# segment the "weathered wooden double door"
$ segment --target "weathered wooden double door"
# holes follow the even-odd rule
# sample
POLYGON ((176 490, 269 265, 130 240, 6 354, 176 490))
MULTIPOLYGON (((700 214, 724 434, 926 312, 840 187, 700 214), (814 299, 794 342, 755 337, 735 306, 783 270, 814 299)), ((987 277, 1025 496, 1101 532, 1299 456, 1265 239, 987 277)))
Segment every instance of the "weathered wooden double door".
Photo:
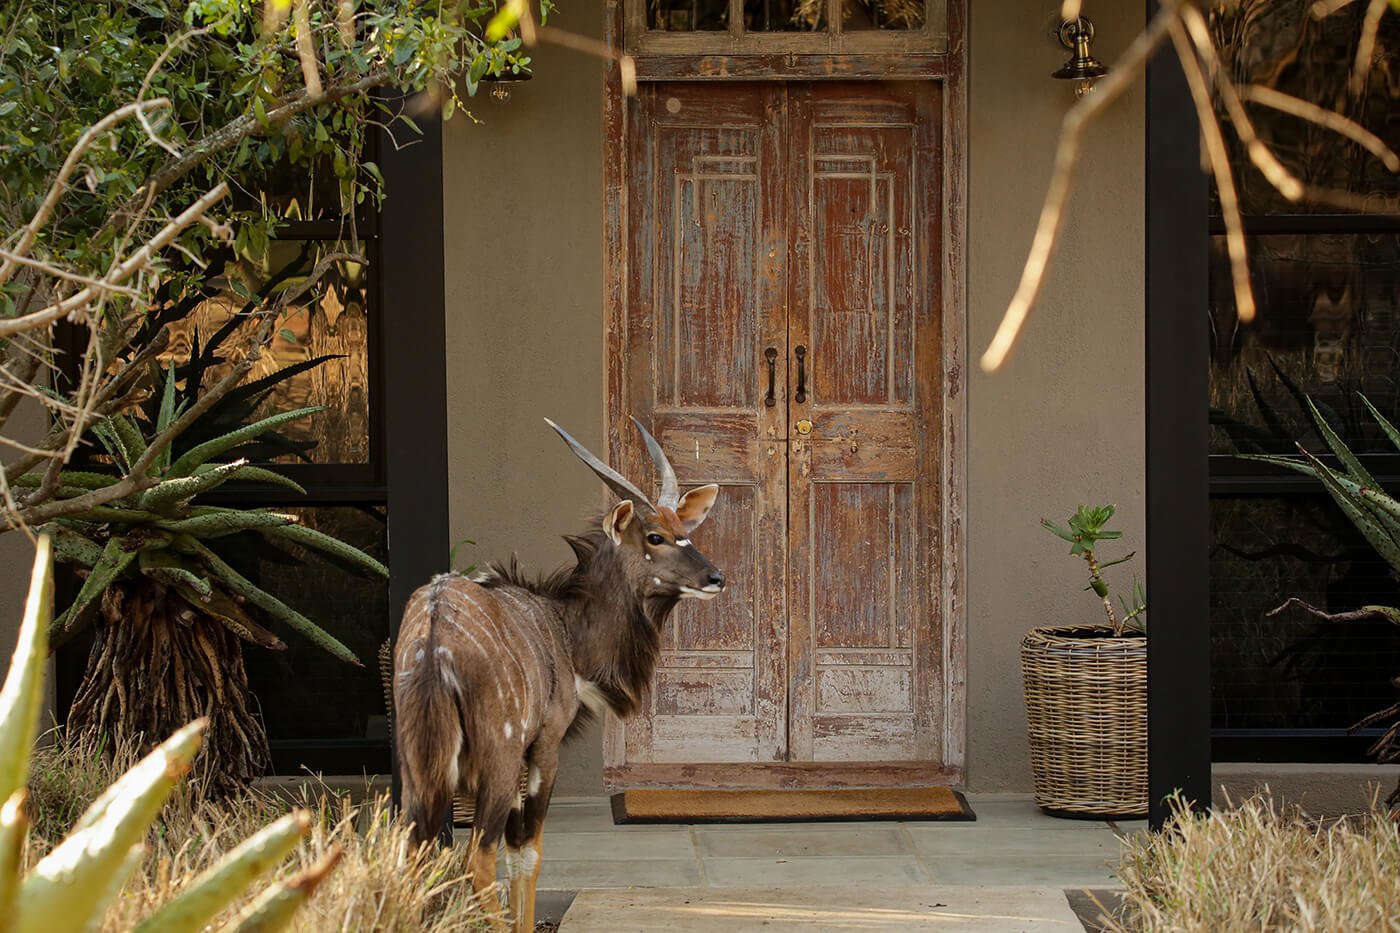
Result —
MULTIPOLYGON (((628 302, 610 390, 662 439, 683 485, 716 482, 724 487, 710 521, 696 534, 697 543, 729 576, 728 590, 710 603, 683 602, 663 636, 664 654, 650 708, 610 735, 608 776, 612 785, 825 786, 946 781, 945 677, 949 656, 941 610, 942 212, 941 85, 912 82, 678 84, 645 85, 628 118, 629 175, 625 200, 628 302)), ((647 476, 644 454, 614 425, 613 448, 635 474, 647 476)))

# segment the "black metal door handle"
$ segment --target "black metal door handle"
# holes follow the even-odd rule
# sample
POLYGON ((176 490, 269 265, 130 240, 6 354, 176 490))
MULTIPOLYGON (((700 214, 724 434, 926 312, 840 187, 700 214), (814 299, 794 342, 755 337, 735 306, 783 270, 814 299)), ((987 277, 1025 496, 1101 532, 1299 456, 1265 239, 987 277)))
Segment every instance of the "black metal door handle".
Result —
POLYGON ((764 355, 768 365, 768 389, 764 401, 765 407, 772 407, 776 404, 775 391, 775 363, 778 353, 775 347, 769 347, 764 350, 764 355))
POLYGON ((805 377, 805 365, 806 347, 802 345, 797 345, 794 350, 797 360, 797 385, 794 398, 796 402, 801 403, 806 402, 805 377))

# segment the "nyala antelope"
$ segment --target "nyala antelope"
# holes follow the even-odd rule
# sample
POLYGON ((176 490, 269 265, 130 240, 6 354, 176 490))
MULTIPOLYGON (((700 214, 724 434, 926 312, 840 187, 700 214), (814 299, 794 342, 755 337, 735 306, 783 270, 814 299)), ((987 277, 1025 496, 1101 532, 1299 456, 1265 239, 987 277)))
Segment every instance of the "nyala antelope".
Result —
POLYGON ((711 599, 724 589, 724 576, 690 541, 716 500, 718 486, 706 484, 680 496, 676 476, 658 442, 634 419, 659 473, 662 489, 655 503, 551 421, 547 422, 621 500, 584 534, 566 538, 578 562, 536 582, 524 579, 513 561, 469 577, 441 574, 411 596, 399 633, 395 656, 394 696, 404 809, 418 841, 434 839, 457 792, 476 801, 470 854, 473 885, 480 892, 495 882, 497 843, 504 837, 511 913, 517 933, 532 931, 541 833, 556 775, 560 743, 588 719, 607 710, 624 717, 634 712, 650 690, 664 623, 680 598, 711 599), (518 780, 527 771, 527 792, 521 797, 518 780))

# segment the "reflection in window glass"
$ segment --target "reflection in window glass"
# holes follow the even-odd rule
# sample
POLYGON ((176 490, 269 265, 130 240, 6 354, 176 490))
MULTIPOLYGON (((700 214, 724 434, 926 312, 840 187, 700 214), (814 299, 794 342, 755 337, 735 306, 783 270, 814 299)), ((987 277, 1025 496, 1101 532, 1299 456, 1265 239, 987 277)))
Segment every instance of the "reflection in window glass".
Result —
POLYGON ((1223 729, 1346 729, 1368 714, 1396 702, 1396 691, 1390 682, 1400 650, 1400 629, 1386 622, 1327 623, 1296 607, 1271 617, 1269 613, 1292 595, 1327 611, 1340 612, 1368 604, 1394 604, 1398 595, 1387 566, 1325 495, 1215 498, 1211 503, 1211 550, 1210 554, 1212 726, 1223 729))
POLYGON ((1257 452, 1295 453, 1295 440, 1317 452, 1326 450, 1294 392, 1307 393, 1330 413, 1335 426, 1356 452, 1395 453, 1356 396, 1360 391, 1388 417, 1400 422, 1400 234, 1263 236, 1249 238, 1250 265, 1258 312, 1254 323, 1245 326, 1237 320, 1223 237, 1214 238, 1212 254, 1210 323, 1212 343, 1211 389, 1212 453, 1257 452))
POLYGON ((826 0, 744 0, 744 29, 749 32, 765 32, 818 30, 825 27, 826 0))
MULTIPOLYGON (((1382 15, 1369 82, 1359 97, 1347 89, 1368 3, 1353 3, 1319 19, 1309 14, 1311 4, 1289 0, 1267 0, 1263 2, 1212 4, 1209 18, 1226 66, 1238 86, 1259 85, 1334 109, 1365 127, 1393 146, 1400 136, 1400 20, 1400 15, 1382 15)), ((1368 198, 1374 210, 1400 213, 1400 175, 1392 174, 1372 155, 1335 132, 1278 111, 1251 104, 1248 109, 1260 135, 1292 172, 1309 185, 1344 190, 1368 198)), ((1279 213, 1313 209, 1333 210, 1287 203, 1250 163, 1233 135, 1228 133, 1232 147, 1232 162, 1246 213, 1279 213)))
MULTIPOLYGON (((280 427, 278 432, 296 446, 296 452, 279 454, 275 449, 248 453, 253 458, 285 462, 303 460, 320 464, 369 462, 370 441, 368 274, 363 265, 343 262, 329 271, 316 293, 320 299, 296 303, 277 324, 271 344, 255 364, 250 381, 267 376, 287 367, 323 356, 335 357, 278 383, 253 417, 304 407, 323 406, 326 410, 280 427)), ((197 339, 202 348, 245 304, 230 288, 224 295, 204 302, 183 319, 170 324, 170 343, 162 361, 187 362, 197 339)), ((293 241, 275 241, 271 246, 267 268, 278 271, 288 267, 310 270, 324 247, 293 241)), ((217 351, 224 362, 209 369, 203 384, 211 385, 242 356, 242 336, 255 328, 252 321, 239 325, 217 351)), ((233 278, 254 291, 267 276, 244 261, 228 266, 223 281, 233 278)))
POLYGON ((924 0, 842 0, 843 18, 842 31, 919 29, 924 25, 924 0))
MULTIPOLYGON (((278 596, 345 644, 366 665, 359 669, 330 656, 297 634, 273 623, 272 628, 289 645, 286 651, 247 650, 246 659, 250 685, 272 741, 295 739, 387 739, 383 691, 376 662, 379 645, 388 637, 388 581, 367 578, 338 567, 296 545, 280 541, 275 551, 261 536, 239 535, 228 549, 229 563, 257 585, 278 596)), ((381 561, 387 561, 386 512, 385 508, 323 507, 278 510, 298 514, 304 524, 361 548, 381 561)))
POLYGON ((722 31, 728 29, 728 0, 648 0, 648 26, 654 30, 680 32, 689 31, 722 31))

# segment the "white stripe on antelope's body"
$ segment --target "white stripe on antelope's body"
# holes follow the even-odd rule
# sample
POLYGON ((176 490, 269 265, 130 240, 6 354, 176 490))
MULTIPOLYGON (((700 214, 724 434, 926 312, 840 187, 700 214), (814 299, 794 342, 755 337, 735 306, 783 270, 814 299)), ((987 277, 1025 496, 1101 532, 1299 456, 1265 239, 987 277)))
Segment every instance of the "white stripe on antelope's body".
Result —
POLYGON ((511 915, 517 933, 533 932, 533 899, 541 853, 539 840, 557 772, 559 746, 569 734, 600 709, 629 716, 649 694, 665 621, 680 598, 709 599, 723 591, 724 577, 689 539, 707 516, 719 492, 716 485, 700 486, 681 496, 675 475, 659 443, 636 421, 661 478, 661 492, 655 502, 549 421, 568 445, 621 499, 584 534, 566 538, 578 562, 538 581, 525 578, 513 562, 468 577, 440 574, 411 596, 396 644, 394 688, 396 738, 403 781, 402 806, 419 842, 433 840, 447 817, 454 795, 465 794, 475 802, 471 861, 474 888, 483 892, 495 882, 496 844, 506 842, 511 915), (518 785, 522 769, 530 775, 523 798, 518 785))

